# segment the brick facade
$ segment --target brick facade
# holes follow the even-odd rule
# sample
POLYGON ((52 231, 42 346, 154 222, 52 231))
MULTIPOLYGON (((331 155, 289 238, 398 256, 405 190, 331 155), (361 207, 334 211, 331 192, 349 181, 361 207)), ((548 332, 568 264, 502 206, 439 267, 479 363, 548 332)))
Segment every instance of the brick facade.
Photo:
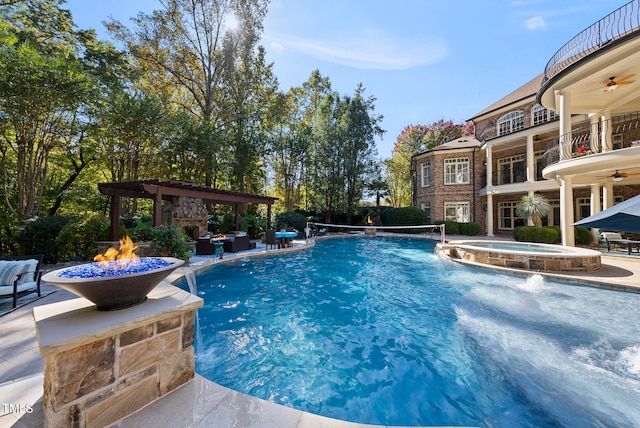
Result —
POLYGON ((485 214, 482 202, 477 196, 477 192, 483 185, 485 171, 484 164, 485 157, 478 145, 474 147, 443 149, 433 150, 417 155, 413 158, 416 174, 414 178, 416 191, 414 197, 416 206, 423 207, 426 203, 429 207, 429 217, 428 222, 432 224, 436 221, 445 219, 445 202, 469 202, 469 221, 478 223, 482 226, 485 222, 485 214), (469 158, 470 182, 466 184, 445 184, 445 159, 469 158), (426 163, 430 164, 430 181, 428 186, 422 186, 422 166, 426 163))

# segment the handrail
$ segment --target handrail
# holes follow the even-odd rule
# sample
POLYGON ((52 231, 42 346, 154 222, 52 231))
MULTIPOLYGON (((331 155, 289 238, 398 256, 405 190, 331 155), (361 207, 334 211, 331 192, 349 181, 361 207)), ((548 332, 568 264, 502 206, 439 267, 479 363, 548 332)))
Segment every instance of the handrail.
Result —
POLYGON ((581 32, 568 42, 554 54, 545 67, 543 85, 549 80, 579 60, 599 50, 624 37, 640 32, 640 0, 633 0, 613 12, 581 32))
POLYGON ((606 151, 630 147, 640 142, 640 112, 636 112, 613 117, 605 121, 601 121, 582 127, 574 129, 570 132, 548 142, 543 157, 544 168, 560 161, 594 154, 606 151), (606 139, 610 140, 612 135, 621 135, 623 139, 620 143, 620 147, 613 146, 613 141, 607 141, 608 147, 602 147, 603 132, 607 134, 606 139))

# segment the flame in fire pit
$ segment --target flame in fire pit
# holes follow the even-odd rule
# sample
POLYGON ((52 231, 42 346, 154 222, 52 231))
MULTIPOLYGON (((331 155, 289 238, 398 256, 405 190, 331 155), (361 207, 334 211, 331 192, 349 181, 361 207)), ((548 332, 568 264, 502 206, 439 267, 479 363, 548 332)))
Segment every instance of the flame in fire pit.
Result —
POLYGON ((104 254, 99 254, 94 257, 94 261, 100 262, 104 262, 118 260, 122 260, 137 259, 138 257, 135 253, 135 251, 138 247, 134 245, 133 241, 131 240, 129 236, 124 236, 120 241, 119 250, 113 247, 107 249, 104 254))

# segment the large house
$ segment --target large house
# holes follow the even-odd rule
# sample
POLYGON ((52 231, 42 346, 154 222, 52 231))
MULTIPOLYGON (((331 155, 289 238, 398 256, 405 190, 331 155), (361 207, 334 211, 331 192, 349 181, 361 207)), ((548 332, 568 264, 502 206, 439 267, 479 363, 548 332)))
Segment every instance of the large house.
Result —
MULTIPOLYGON (((482 183, 471 206, 482 207, 482 215, 476 212, 468 220, 481 223, 487 235, 510 234, 512 229, 523 222, 515 214, 516 205, 523 195, 541 194, 550 200, 551 209, 543 223, 561 226, 563 245, 575 245, 572 223, 640 193, 640 74, 640 32, 640 0, 634 0, 587 28, 563 46, 549 61, 543 73, 471 118, 475 126, 475 138, 480 142, 485 164, 482 183)), ((446 171, 447 157, 431 155, 427 152, 414 156, 416 189, 415 204, 430 209, 431 220, 440 220, 448 217, 446 208, 434 203, 439 194, 448 192, 446 186, 423 191, 424 174, 420 165, 430 158, 430 170, 438 170, 434 162, 443 162, 442 168, 446 171)))

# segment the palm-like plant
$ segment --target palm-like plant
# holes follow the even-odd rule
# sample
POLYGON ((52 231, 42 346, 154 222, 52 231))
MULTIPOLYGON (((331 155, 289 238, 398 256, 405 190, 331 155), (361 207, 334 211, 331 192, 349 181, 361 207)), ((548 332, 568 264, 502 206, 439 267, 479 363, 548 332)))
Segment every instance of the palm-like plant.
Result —
POLYGON ((516 207, 516 214, 518 217, 532 221, 536 227, 542 227, 542 221, 541 219, 547 215, 550 208, 548 200, 543 196, 536 194, 532 196, 524 195, 518 203, 516 207))

